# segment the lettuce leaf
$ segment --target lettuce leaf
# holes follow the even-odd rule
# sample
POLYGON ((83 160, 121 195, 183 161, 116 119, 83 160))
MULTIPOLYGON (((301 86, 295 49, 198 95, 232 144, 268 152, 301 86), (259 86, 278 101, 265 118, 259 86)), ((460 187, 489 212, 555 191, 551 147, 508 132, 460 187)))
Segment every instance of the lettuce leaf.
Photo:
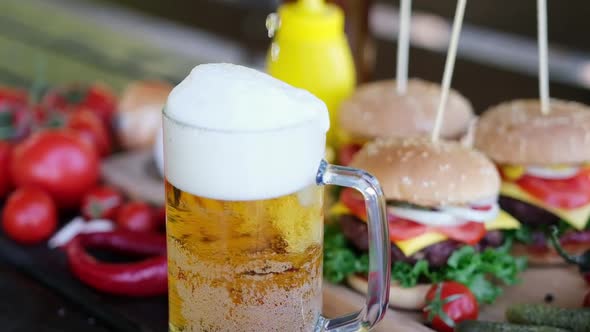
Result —
MULTIPOLYGON (((509 252, 512 242, 509 238, 501 248, 489 248, 480 253, 470 246, 463 246, 451 255, 446 266, 436 269, 430 268, 427 261, 421 260, 414 264, 402 262, 396 262, 392 264, 392 281, 399 283, 403 287, 412 287, 420 283, 432 283, 452 280, 465 284, 473 293, 480 303, 492 303, 502 292, 501 284, 512 285, 519 281, 518 274, 526 268, 526 260, 522 258, 514 258, 509 252)), ((352 274, 368 272, 368 256, 353 249, 339 229, 338 225, 326 225, 324 252, 324 274, 327 280, 334 283, 339 283, 352 274)))

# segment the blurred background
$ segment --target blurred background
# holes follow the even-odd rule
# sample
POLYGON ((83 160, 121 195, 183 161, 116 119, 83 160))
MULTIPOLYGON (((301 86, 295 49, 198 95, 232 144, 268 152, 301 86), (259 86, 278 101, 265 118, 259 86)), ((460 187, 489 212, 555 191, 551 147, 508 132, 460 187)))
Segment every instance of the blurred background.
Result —
MULTIPOLYGON (((103 80, 119 89, 132 79, 159 77, 177 83, 196 63, 226 61, 264 68, 264 57, 270 41, 265 28, 265 18, 278 7, 280 0, 75 0, 1 0, 0 5, 0 80, 13 85, 28 86, 36 78, 41 76, 51 82, 60 83, 76 80, 103 80)), ((515 97, 535 97, 537 93, 536 72, 536 0, 478 0, 468 2, 466 17, 453 86, 471 99, 479 112, 491 104, 515 97)), ((590 103, 590 47, 586 34, 590 27, 587 15, 590 11, 590 3, 586 1, 568 1, 548 0, 552 96, 590 103)), ((398 0, 333 0, 345 9, 347 17, 347 32, 354 54, 361 80, 372 80, 393 77, 395 73, 398 0)), ((437 81, 441 79, 451 18, 457 1, 445 0, 415 0, 409 75, 437 81)))

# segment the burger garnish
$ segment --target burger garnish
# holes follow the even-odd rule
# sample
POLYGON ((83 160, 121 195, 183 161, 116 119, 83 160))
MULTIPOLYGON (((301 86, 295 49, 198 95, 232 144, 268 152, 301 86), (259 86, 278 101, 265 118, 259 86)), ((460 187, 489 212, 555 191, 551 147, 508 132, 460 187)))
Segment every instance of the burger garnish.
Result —
MULTIPOLYGON (((369 143, 355 157, 351 165, 367 170, 378 178, 388 199, 387 205, 390 239, 392 243, 392 281, 405 288, 447 280, 458 281, 467 285, 481 302, 491 302, 500 294, 500 289, 494 282, 499 280, 507 284, 515 283, 517 275, 524 267, 524 260, 512 258, 509 253, 510 241, 506 242, 498 230, 517 229, 521 224, 498 207, 499 176, 493 164, 479 153, 466 148, 457 143, 441 142, 434 144, 425 139, 402 139, 390 138, 369 143)), ((367 228, 364 202, 361 196, 354 191, 346 189, 341 192, 339 203, 330 211, 335 220, 326 230, 325 274, 330 281, 338 282, 355 274, 366 273, 367 228)), ((397 301, 392 294, 393 305, 397 301)))
POLYGON ((524 225, 512 234, 517 241, 527 245, 525 252, 539 263, 558 262, 557 257, 547 244, 547 236, 549 227, 554 225, 558 227, 562 244, 577 252, 590 248, 590 235, 585 237, 590 217, 590 168, 587 164, 590 159, 590 108, 581 104, 556 100, 552 100, 550 113, 544 116, 540 110, 539 102, 534 100, 521 100, 498 105, 485 112, 478 122, 475 143, 476 147, 491 157, 498 165, 502 178, 500 205, 524 225))
MULTIPOLYGON (((348 100, 344 101, 340 109, 340 123, 341 129, 339 140, 341 145, 338 152, 339 164, 348 165, 356 153, 368 142, 380 137, 418 137, 430 134, 434 126, 440 93, 440 85, 419 79, 409 79, 406 94, 400 94, 396 92, 396 82, 392 80, 379 81, 361 85, 348 100)), ((445 115, 446 120, 441 130, 441 137, 448 139, 457 139, 462 137, 467 131, 474 116, 472 106, 469 101, 455 90, 451 89, 445 115)))

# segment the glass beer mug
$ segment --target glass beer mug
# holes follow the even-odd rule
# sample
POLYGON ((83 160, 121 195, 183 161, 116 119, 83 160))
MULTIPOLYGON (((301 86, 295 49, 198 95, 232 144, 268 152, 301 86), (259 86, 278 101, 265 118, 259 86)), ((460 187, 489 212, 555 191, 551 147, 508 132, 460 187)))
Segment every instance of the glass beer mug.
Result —
POLYGON ((323 159, 326 132, 329 126, 328 114, 324 104, 307 92, 292 87, 255 70, 228 64, 198 65, 185 80, 176 87, 169 97, 164 113, 163 124, 169 281, 169 330, 175 332, 202 331, 357 331, 370 329, 382 318, 387 308, 390 276, 389 243, 384 202, 379 184, 372 176, 360 170, 327 164, 323 159), (358 312, 334 319, 321 317, 322 301, 323 185, 331 184, 355 188, 364 194, 369 219, 370 265, 368 296, 365 307, 358 312))

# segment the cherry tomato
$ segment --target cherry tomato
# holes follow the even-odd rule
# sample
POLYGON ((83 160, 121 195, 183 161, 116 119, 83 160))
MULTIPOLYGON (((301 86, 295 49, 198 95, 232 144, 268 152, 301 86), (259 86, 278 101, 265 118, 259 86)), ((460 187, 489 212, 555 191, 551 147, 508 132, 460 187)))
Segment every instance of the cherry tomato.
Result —
POLYGON ((80 108, 70 114, 66 127, 74 130, 87 142, 96 148, 99 156, 103 157, 107 155, 111 152, 111 141, 108 130, 98 116, 90 110, 84 108, 80 108))
POLYGON ((556 180, 543 179, 535 177, 529 175, 525 175, 520 178, 516 182, 520 187, 535 197, 541 200, 549 206, 557 208, 572 209, 586 205, 590 202, 590 169, 585 169, 573 178, 556 180))
POLYGON ((116 110, 116 98, 114 93, 106 86, 98 84, 93 84, 88 86, 80 84, 73 85, 52 90, 43 97, 42 104, 46 107, 52 109, 66 109, 75 110, 79 108, 85 108, 89 109, 97 115, 102 120, 106 127, 110 129, 113 116, 116 110))
POLYGON ((119 227, 126 230, 138 232, 153 232, 157 230, 159 225, 153 210, 148 204, 141 202, 129 202, 122 206, 117 213, 116 222, 119 227))
MULTIPOLYGON (((430 231, 435 231, 444 234, 449 238, 460 242, 475 245, 487 234, 484 223, 470 222, 458 226, 438 227, 427 226, 410 220, 403 219, 388 213, 389 230, 390 238, 393 242, 411 239, 430 231)), ((340 200, 351 212, 354 215, 361 219, 366 219, 365 204, 362 196, 358 191, 348 188, 341 192, 340 200)))
POLYGON ((426 295, 426 305, 423 310, 424 316, 435 330, 441 332, 453 332, 455 324, 465 320, 477 320, 478 316, 478 303, 471 291, 465 286, 456 282, 442 282, 444 283, 435 284, 430 288, 426 295))
POLYGON ((108 186, 100 186, 88 191, 82 200, 81 213, 87 220, 96 219, 106 219, 115 220, 117 210, 124 202, 123 196, 119 191, 112 187, 108 186))
POLYGON ((6 141, 0 140, 0 199, 8 194, 12 188, 12 181, 10 171, 10 162, 12 151, 12 145, 6 141))
POLYGON ((49 195, 43 191, 39 189, 31 187, 24 187, 18 189, 10 195, 5 205, 2 216, 2 226, 5 233, 12 239, 17 242, 25 244, 34 244, 48 239, 55 230, 57 225, 57 213, 55 204, 49 195))
POLYGON ((166 208, 162 206, 155 209, 154 212, 155 219, 158 224, 161 225, 165 224, 166 218, 166 208))
POLYGON ((358 144, 344 144, 339 150, 338 157, 338 161, 340 165, 345 165, 343 166, 349 165, 352 160, 354 156, 362 147, 362 145, 358 144))
POLYGON ((95 151, 70 130, 49 130, 36 133, 26 139, 15 147, 11 163, 11 171, 14 183, 18 186, 36 186, 48 192, 60 208, 72 208, 78 206, 84 194, 96 185, 99 175, 99 162, 95 151))

